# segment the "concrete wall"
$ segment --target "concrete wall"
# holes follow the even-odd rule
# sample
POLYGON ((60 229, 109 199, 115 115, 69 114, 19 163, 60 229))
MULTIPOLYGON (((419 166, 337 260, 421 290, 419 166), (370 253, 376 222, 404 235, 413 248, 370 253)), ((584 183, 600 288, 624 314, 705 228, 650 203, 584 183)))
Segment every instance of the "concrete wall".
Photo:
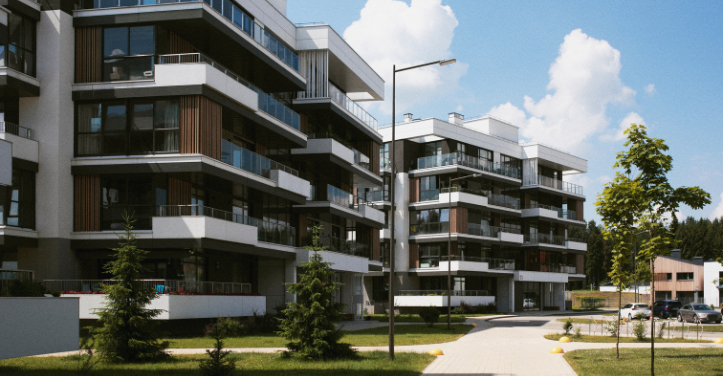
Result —
POLYGON ((514 288, 514 283, 512 278, 497 278, 497 311, 502 312, 514 312, 514 297, 515 293, 514 288))
MULTIPOLYGON (((395 296, 395 307, 447 307, 448 296, 395 296)), ((484 305, 492 303, 495 303, 495 296, 451 296, 451 307, 459 306, 462 301, 470 305, 475 306, 480 304, 484 305)))
POLYGON ((286 300, 286 288, 285 283, 297 281, 286 281, 286 260, 280 259, 260 259, 258 262, 258 293, 266 297, 266 310, 272 312, 279 306, 285 304, 286 300))
POLYGON ((12 143, 12 149, 11 156, 13 157, 35 162, 39 162, 39 146, 37 141, 17 136, 10 133, 0 133, 0 138, 12 143))
POLYGON ((0 298, 0 352, 0 359, 14 358, 59 352, 79 350, 79 299, 75 298, 0 298))
POLYGON ((258 241, 258 228, 254 226, 246 225, 210 217, 200 216, 196 217, 188 216, 180 217, 152 217, 153 237, 159 239, 196 239, 207 238, 252 245, 257 245, 258 241))
POLYGON ((703 295, 706 304, 714 304, 719 307, 723 302, 720 301, 720 290, 716 287, 721 284, 717 281, 720 279, 720 272, 723 272, 723 265, 716 261, 704 262, 704 274, 703 295))

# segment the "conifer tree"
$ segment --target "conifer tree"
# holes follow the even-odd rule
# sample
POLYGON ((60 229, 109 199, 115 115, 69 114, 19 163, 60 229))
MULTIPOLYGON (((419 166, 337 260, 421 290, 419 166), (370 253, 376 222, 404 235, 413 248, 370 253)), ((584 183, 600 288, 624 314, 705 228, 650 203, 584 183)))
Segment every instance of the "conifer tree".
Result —
POLYGON ((152 289, 145 288, 139 280, 143 275, 142 261, 148 252, 137 248, 135 244, 136 239, 133 230, 133 216, 126 213, 124 217, 124 234, 119 236, 120 247, 115 249, 114 260, 105 265, 104 269, 113 276, 114 283, 103 285, 103 292, 107 294, 106 301, 106 307, 97 311, 99 322, 102 326, 95 332, 97 347, 104 360, 108 362, 135 362, 153 360, 166 356, 164 349, 168 347, 168 342, 160 340, 158 334, 154 329, 155 323, 151 320, 160 314, 162 310, 144 308, 152 302, 157 296, 152 289))
POLYGON ((312 245, 304 247, 309 251, 313 252, 308 263, 302 266, 303 272, 299 283, 289 284, 288 290, 290 294, 296 294, 296 302, 290 302, 287 309, 283 310, 284 317, 280 321, 280 330, 278 334, 289 341, 287 347, 291 354, 304 359, 319 360, 354 357, 355 352, 348 343, 339 343, 345 334, 334 324, 342 319, 342 311, 345 305, 339 302, 334 302, 334 292, 342 285, 333 281, 333 271, 330 263, 324 261, 317 251, 323 251, 327 247, 319 245, 319 232, 322 227, 316 226, 313 230, 312 245))

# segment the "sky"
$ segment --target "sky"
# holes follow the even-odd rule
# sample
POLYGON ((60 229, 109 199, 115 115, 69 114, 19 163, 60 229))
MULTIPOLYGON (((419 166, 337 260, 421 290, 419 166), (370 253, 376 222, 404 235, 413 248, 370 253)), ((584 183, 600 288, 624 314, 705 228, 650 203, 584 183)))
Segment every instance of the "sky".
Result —
POLYGON ((527 141, 538 141, 572 153, 588 161, 588 173, 564 178, 583 187, 586 196, 585 219, 600 221, 593 204, 605 185, 615 176, 615 153, 624 149, 623 130, 632 122, 647 125, 649 136, 665 140, 674 159, 673 169, 668 176, 673 186, 698 186, 711 194, 712 204, 700 210, 682 207, 678 217, 717 218, 723 216, 723 28, 723 1, 609 1, 603 2, 573 1, 391 0, 288 0, 287 16, 293 23, 324 22, 332 26, 386 81, 385 101, 363 105, 381 124, 391 124, 391 66, 400 67, 455 57, 459 63, 442 67, 438 66, 400 73, 397 77, 396 120, 401 121, 405 112, 413 113, 414 118, 447 118, 449 112, 458 112, 469 118, 489 113, 520 127, 520 138, 527 141))

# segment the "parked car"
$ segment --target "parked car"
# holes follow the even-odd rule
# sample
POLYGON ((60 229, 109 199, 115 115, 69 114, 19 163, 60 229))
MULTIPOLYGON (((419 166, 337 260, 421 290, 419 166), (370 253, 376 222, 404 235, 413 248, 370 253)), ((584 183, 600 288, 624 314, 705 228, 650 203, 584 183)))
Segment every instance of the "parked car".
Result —
POLYGON ((711 309, 710 305, 704 304, 687 304, 678 310, 677 318, 679 322, 684 320, 687 322, 702 322, 700 323, 711 322, 720 323, 723 319, 723 315, 715 310, 711 309))
POLYGON ((537 305, 534 299, 526 298, 528 299, 524 299, 523 304, 523 308, 536 308, 537 306, 537 305))
POLYGON ((628 322, 640 314, 643 314, 643 317, 646 319, 650 318, 651 312, 649 305, 644 303, 629 303, 622 307, 621 312, 621 317, 627 318, 628 322))
POLYGON ((653 311, 653 315, 657 317, 663 318, 676 317, 678 309, 682 307, 682 303, 676 300, 663 300, 654 302, 653 311))

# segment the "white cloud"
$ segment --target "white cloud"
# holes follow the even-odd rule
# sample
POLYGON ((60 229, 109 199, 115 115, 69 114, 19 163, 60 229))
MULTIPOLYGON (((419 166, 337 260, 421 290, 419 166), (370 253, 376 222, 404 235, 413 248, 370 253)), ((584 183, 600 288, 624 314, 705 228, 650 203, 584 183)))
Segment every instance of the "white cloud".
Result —
POLYGON ((715 218, 719 218, 723 217, 723 193, 721 193, 720 197, 720 201, 716 207, 714 208, 709 217, 710 220, 714 220, 715 218))
MULTIPOLYGON (((393 65, 400 68, 453 57, 450 48, 458 22, 456 17, 450 6, 441 6, 441 0, 412 0, 408 6, 404 1, 390 0, 368 0, 360 14, 360 18, 352 23, 344 32, 344 38, 371 66, 386 82, 384 103, 366 103, 367 107, 379 106, 384 114, 391 114, 392 72, 393 65)), ((466 73, 468 65, 461 63, 441 67, 437 65, 398 73, 396 82, 397 98, 397 115, 409 110, 416 104, 421 104, 433 99, 453 95, 458 92, 458 81, 466 73)))
POLYGON ((655 88, 655 85, 651 83, 652 84, 648 84, 644 89, 647 94, 652 95, 658 92, 657 91, 655 88))
POLYGON ((521 128, 521 136, 572 151, 580 150, 591 136, 604 132, 610 122, 606 115, 607 105, 616 104, 629 105, 634 103, 635 91, 622 83, 619 74, 622 67, 620 60, 620 52, 614 48, 606 41, 593 38, 576 29, 568 34, 560 46, 559 55, 549 70, 550 82, 546 88, 552 92, 537 102, 528 96, 524 96, 524 112, 510 103, 495 107, 490 111, 491 114, 517 123, 521 128))
POLYGON ((611 177, 607 175, 604 175, 597 178, 597 179, 600 184, 606 184, 612 181, 612 179, 611 177))
POLYGON ((624 139, 625 137, 624 131, 629 128, 631 124, 646 125, 645 121, 638 113, 634 112, 630 112, 619 124, 618 128, 615 134, 611 135, 610 134, 602 135, 601 139, 609 141, 619 141, 624 139))
MULTIPOLYGON (((672 216, 670 212, 665 212, 667 213, 663 213, 661 217, 664 223, 668 224, 672 222, 672 216)), ((679 222, 685 221, 686 217, 679 209, 675 214, 679 222)))

